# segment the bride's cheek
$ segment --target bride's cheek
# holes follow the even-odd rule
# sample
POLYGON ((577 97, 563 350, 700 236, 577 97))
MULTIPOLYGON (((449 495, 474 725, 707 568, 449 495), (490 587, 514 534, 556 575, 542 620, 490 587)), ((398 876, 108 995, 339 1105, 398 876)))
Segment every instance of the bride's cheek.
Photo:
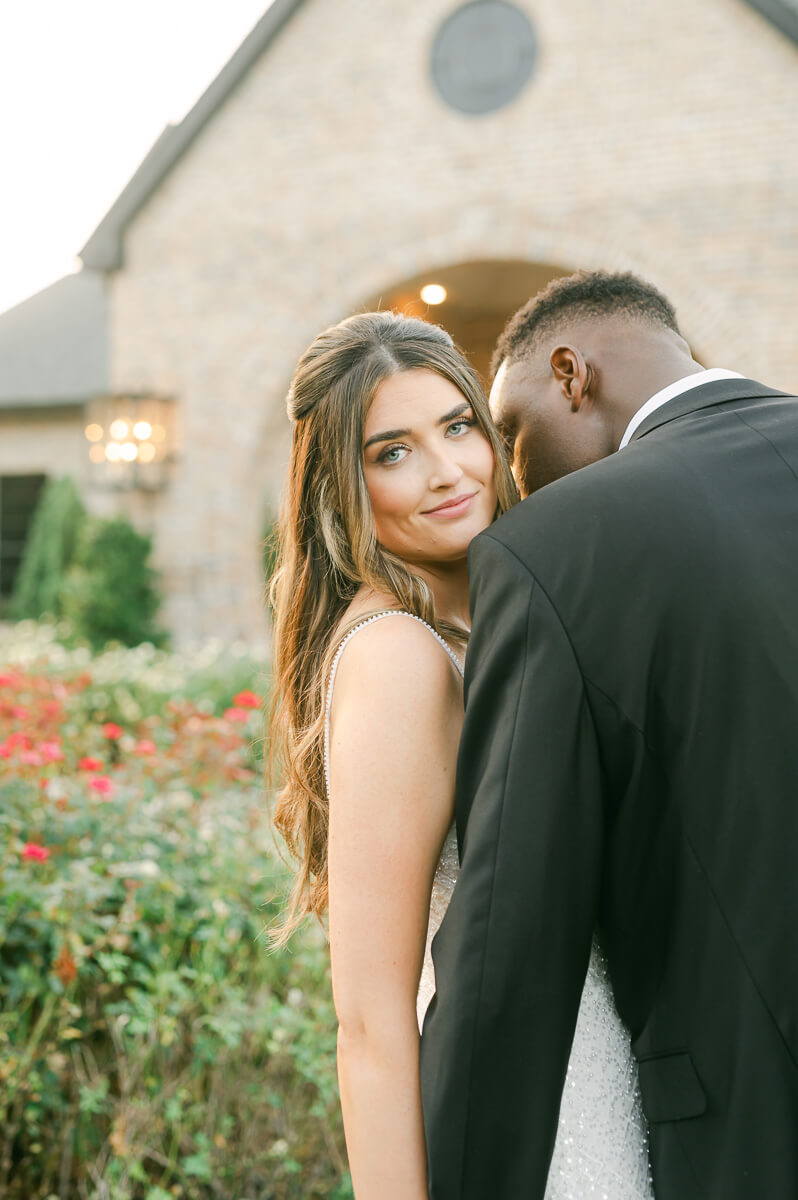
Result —
POLYGON ((486 486, 493 483, 495 470, 495 458, 493 450, 487 438, 482 437, 475 463, 478 476, 486 486))
POLYGON ((408 494, 407 482, 395 476, 389 479, 374 482, 369 488, 374 517, 378 524, 387 525, 403 518, 412 508, 412 499, 408 494))

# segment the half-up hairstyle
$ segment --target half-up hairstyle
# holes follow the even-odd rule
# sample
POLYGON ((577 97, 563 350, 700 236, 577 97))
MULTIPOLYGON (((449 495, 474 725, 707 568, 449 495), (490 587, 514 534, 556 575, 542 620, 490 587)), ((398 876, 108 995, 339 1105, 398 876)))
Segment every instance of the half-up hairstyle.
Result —
POLYGON ((463 632, 437 619, 431 588, 404 561, 383 547, 377 539, 363 462, 363 441, 366 416, 378 385, 388 377, 414 368, 434 371, 457 387, 472 407, 475 420, 492 447, 499 513, 510 508, 519 498, 478 377, 445 330, 422 320, 387 311, 354 315, 321 333, 299 360, 288 394, 288 414, 293 423, 293 441, 277 536, 277 566, 270 591, 274 615, 274 688, 270 718, 269 776, 281 780, 273 811, 274 824, 300 866, 280 926, 269 935, 273 946, 283 945, 307 914, 321 919, 327 908, 328 807, 324 771, 325 692, 332 657, 351 624, 339 629, 346 608, 362 585, 393 595, 399 607, 424 619, 444 637, 463 637, 463 632))

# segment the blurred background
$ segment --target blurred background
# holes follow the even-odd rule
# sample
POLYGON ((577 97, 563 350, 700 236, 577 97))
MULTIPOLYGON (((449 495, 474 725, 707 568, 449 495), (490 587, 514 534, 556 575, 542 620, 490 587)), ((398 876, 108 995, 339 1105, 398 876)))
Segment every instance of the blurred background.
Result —
POLYGON ((335 1075, 336 1025, 324 931, 312 922, 281 952, 268 954, 263 930, 279 913, 291 880, 270 827, 261 771, 270 664, 263 590, 290 437, 284 399, 296 360, 318 331, 356 311, 392 306, 446 326, 487 380, 492 347, 506 319, 551 278, 580 268, 633 269, 666 292, 699 361, 797 391, 796 284, 798 277, 798 0, 470 0, 227 0, 223 5, 184 0, 29 0, 0 6, 0 660, 0 1198, 20 1200, 352 1200, 335 1075))
POLYGON ((124 516, 151 539, 164 595, 163 624, 180 643, 212 635, 250 638, 262 634, 262 537, 275 512, 290 440, 283 400, 295 360, 316 332, 355 310, 395 305, 447 326, 484 375, 493 343, 507 316, 552 276, 582 268, 634 269, 666 291, 701 362, 730 367, 781 388, 798 390, 795 311, 798 246, 796 119, 798 115, 797 0, 681 0, 643 5, 631 0, 481 0, 397 5, 384 0, 282 0, 199 5, 167 0, 162 4, 36 3, 3 10, 5 218, 1 230, 7 310, 0 317, 0 598, 8 606, 44 481, 68 473, 91 514, 124 516))

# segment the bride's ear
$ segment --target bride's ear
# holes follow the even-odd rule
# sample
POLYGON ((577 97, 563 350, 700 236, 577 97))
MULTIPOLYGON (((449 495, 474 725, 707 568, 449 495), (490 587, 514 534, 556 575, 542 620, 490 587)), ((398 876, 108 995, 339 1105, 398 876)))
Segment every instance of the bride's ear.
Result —
POLYGON ((579 349, 570 345, 564 344, 553 348, 550 357, 551 369, 572 412, 577 412, 588 395, 593 375, 592 369, 579 349))

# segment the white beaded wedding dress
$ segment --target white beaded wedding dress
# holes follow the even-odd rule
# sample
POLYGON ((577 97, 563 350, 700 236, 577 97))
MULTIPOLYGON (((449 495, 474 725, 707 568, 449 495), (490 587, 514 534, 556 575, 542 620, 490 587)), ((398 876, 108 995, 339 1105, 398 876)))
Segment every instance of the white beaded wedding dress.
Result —
MULTIPOLYGON (((648 1137, 629 1034, 617 1014, 606 962, 597 941, 593 943, 567 1070, 545 1200, 654 1200, 648 1153, 648 1137)), ((419 1030, 435 988, 434 967, 431 956, 431 942, 443 919, 456 882, 459 864, 454 821, 446 836, 434 878, 424 960, 417 1000, 419 1030)), ((371 622, 393 615, 421 619, 399 610, 387 610, 367 617, 349 632, 339 646, 331 667, 326 699, 325 768, 328 798, 330 715, 335 676, 340 656, 351 637, 371 622)), ((463 668, 452 650, 433 628, 422 621, 446 652, 462 677, 463 668)))

